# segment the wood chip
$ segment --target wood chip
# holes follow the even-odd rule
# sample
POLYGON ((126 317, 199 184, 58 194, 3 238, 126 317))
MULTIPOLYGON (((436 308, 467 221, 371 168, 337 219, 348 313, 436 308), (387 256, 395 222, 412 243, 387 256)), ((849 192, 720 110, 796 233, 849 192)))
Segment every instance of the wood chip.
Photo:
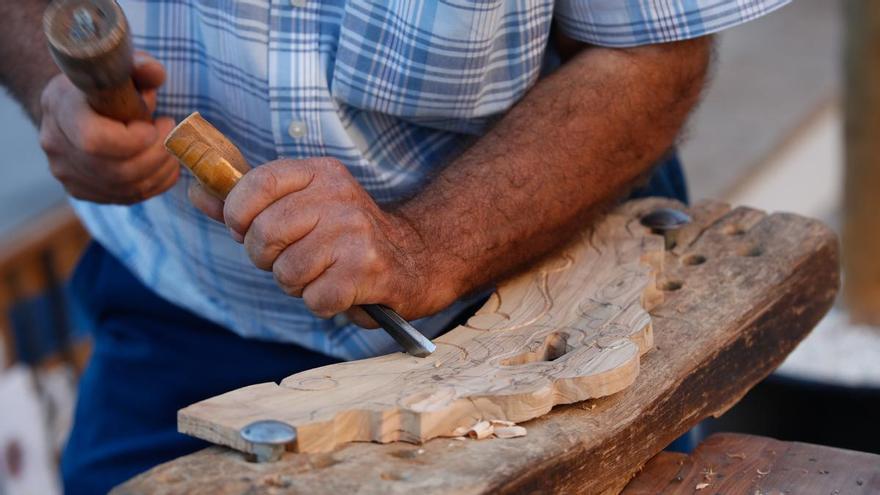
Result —
POLYGON ((710 485, 709 484, 709 483, 702 482, 704 483, 700 483, 695 486, 695 490, 700 491, 698 490, 702 490, 710 485))
POLYGON ((494 426, 501 426, 505 427, 516 426, 516 423, 512 422, 513 421, 501 420, 493 419, 489 422, 494 426))
POLYGON ((466 435, 467 435, 471 428, 470 427, 460 426, 455 429, 452 434, 455 437, 462 437, 466 435))
POLYGON ((468 435, 472 438, 480 440, 487 438, 493 434, 494 429, 492 425, 489 421, 480 421, 470 428, 470 431, 468 431, 468 435))
POLYGON ((514 438, 519 437, 526 436, 527 432, 526 428, 519 426, 513 425, 515 426, 499 426, 494 428, 494 433, 496 437, 504 439, 509 438, 514 438))

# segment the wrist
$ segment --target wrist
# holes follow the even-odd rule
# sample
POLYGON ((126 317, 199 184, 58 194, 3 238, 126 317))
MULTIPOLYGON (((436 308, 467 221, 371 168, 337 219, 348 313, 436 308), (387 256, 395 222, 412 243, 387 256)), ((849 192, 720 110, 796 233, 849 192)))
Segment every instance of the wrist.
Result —
POLYGON ((466 278, 463 271, 463 263, 444 248, 444 243, 437 236, 433 226, 429 225, 424 216, 405 207, 399 207, 389 213, 397 225, 401 240, 400 246, 405 255, 415 282, 415 295, 423 302, 418 305, 423 308, 420 312, 426 315, 435 313, 449 306, 470 290, 464 282, 466 278))

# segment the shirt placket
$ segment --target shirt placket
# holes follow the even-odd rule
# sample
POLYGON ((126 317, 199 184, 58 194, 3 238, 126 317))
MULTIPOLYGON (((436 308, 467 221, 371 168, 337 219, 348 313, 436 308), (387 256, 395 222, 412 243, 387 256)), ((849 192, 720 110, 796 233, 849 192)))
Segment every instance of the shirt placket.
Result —
POLYGON ((321 155, 322 141, 320 119, 320 57, 318 47, 319 30, 317 25, 320 6, 319 0, 272 0, 270 16, 270 31, 268 60, 270 109, 272 116, 272 125, 277 155, 292 158, 305 158, 321 155))

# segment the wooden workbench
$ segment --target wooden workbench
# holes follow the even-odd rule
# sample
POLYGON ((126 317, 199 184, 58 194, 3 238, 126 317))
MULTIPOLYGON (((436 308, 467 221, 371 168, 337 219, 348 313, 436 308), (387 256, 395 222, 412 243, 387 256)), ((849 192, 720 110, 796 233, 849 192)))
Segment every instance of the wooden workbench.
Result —
POLYGON ((880 493, 880 455, 796 442, 785 442, 765 437, 728 433, 714 434, 704 441, 689 455, 673 452, 662 452, 650 460, 639 474, 626 487, 621 495, 683 495, 698 492, 713 494, 764 494, 769 495, 800 494, 865 495, 880 493))
MULTIPOLYGON (((650 458, 705 417, 722 414, 782 362, 784 358, 831 307, 839 282, 837 238, 821 223, 793 215, 764 213, 746 208, 729 209, 723 204, 706 202, 689 209, 694 222, 679 232, 676 246, 668 252, 659 286, 666 291, 665 301, 652 311, 655 346, 642 360, 641 371, 633 387, 603 399, 559 407, 543 417, 524 423, 529 435, 516 439, 466 440, 439 438, 420 445, 355 443, 326 454, 287 453, 280 462, 261 464, 249 462, 238 452, 217 446, 165 463, 116 488, 114 494, 179 493, 221 495, 251 493, 419 493, 617 493, 650 458)), ((675 204, 664 200, 649 200, 639 210, 675 204)))

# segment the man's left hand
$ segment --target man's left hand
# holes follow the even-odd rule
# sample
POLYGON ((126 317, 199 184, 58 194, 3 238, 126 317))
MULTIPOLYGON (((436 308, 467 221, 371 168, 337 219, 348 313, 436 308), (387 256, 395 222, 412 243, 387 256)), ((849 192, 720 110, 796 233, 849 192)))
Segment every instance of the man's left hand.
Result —
POLYGON ((382 210, 359 184, 342 163, 332 158, 313 158, 302 160, 282 159, 266 164, 247 173, 231 191, 224 205, 199 186, 190 189, 190 198, 197 207, 216 220, 226 223, 233 237, 244 245, 251 260, 258 268, 272 272, 279 286, 289 295, 303 298, 306 305, 317 316, 325 318, 345 312, 361 326, 375 327, 375 323, 360 310, 352 306, 372 303, 388 305, 409 319, 437 312, 457 298, 450 280, 439 280, 435 256, 421 241, 419 234, 402 216, 382 210))

